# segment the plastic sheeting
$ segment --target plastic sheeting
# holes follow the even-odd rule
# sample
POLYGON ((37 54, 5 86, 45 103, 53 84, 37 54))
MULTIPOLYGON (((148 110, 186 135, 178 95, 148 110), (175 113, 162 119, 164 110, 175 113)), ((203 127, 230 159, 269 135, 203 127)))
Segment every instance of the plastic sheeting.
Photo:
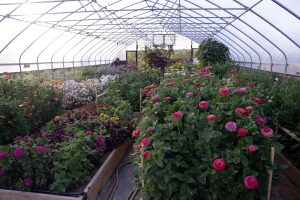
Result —
POLYGON ((19 71, 49 69, 103 64, 111 62, 117 55, 129 45, 136 41, 158 33, 179 34, 197 43, 208 37, 213 37, 227 45, 230 49, 231 55, 235 62, 243 66, 285 73, 295 74, 300 73, 300 2, 295 0, 166 0, 0 0, 0 72, 7 71, 19 71), (24 68, 24 64, 30 64, 30 68, 24 68))

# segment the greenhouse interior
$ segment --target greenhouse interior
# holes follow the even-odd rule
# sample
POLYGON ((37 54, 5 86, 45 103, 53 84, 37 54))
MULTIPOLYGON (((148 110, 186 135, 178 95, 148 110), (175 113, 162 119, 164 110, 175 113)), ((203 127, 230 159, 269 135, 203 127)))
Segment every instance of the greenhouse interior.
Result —
POLYGON ((0 0, 0 200, 203 200, 300 200, 300 0, 46 0, 0 0))

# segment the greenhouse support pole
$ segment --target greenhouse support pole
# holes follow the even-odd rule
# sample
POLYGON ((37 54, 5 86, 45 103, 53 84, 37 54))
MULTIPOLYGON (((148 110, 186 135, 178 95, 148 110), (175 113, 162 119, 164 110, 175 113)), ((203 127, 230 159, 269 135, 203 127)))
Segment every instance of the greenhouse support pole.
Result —
POLYGON ((191 39, 191 63, 193 63, 193 41, 191 39))
POLYGON ((21 63, 19 63, 20 75, 21 80, 23 80, 22 71, 21 63))
POLYGON ((138 66, 138 41, 136 41, 136 53, 135 51, 136 59, 136 66, 138 66))

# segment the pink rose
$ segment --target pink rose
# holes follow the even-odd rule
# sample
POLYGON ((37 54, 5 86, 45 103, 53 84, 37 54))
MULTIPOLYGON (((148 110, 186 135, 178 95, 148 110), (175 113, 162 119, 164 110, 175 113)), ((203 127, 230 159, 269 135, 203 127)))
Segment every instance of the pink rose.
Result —
POLYGON ((219 159, 215 159, 212 165, 215 170, 220 171, 224 170, 226 165, 225 160, 220 158, 219 159))
POLYGON ((219 90, 219 94, 223 95, 221 96, 226 96, 230 93, 230 89, 227 87, 223 87, 225 88, 220 88, 219 90))
POLYGON ((207 101, 200 101, 198 105, 200 107, 198 108, 204 109, 208 108, 209 105, 207 101))
POLYGON ((182 119, 183 115, 183 112, 179 111, 172 113, 172 118, 175 119, 180 119, 178 120, 182 119))
POLYGON ((238 128, 237 133, 237 135, 241 137, 245 137, 248 133, 248 132, 247 128, 238 128))
POLYGON ((157 101, 159 99, 159 95, 155 95, 150 98, 154 101, 157 101))
POLYGON ((253 111, 253 107, 252 106, 248 106, 244 108, 249 112, 252 112, 253 111))
POLYGON ((132 134, 133 137, 138 137, 140 135, 140 131, 141 130, 137 129, 133 131, 132 134))
POLYGON ((254 176, 249 176, 245 177, 244 181, 244 185, 249 189, 254 189, 258 188, 258 181, 256 177, 254 176))
POLYGON ((156 101, 153 105, 154 107, 158 107, 159 105, 158 101, 157 103, 156 101))
POLYGON ((265 137, 269 137, 273 135, 273 130, 270 128, 264 128, 261 130, 261 134, 265 137))
POLYGON ((261 126, 265 126, 267 122, 267 119, 261 116, 257 116, 255 119, 256 124, 260 125, 261 126))
POLYGON ((141 145, 142 147, 146 147, 150 145, 151 141, 152 140, 148 137, 146 137, 141 140, 141 145))

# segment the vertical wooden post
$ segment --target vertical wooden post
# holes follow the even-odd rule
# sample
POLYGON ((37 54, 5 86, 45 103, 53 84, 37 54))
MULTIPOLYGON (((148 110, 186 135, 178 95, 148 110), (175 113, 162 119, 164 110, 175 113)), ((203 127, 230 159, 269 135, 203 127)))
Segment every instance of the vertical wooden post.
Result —
POLYGON ((140 113, 142 110, 142 89, 140 87, 140 113))
MULTIPOLYGON (((268 185, 268 189, 267 200, 271 200, 271 193, 272 187, 272 183, 273 169, 271 170, 269 170, 269 176, 268 185)), ((274 147, 271 147, 271 153, 270 155, 271 161, 272 167, 274 163, 275 149, 274 147)))

